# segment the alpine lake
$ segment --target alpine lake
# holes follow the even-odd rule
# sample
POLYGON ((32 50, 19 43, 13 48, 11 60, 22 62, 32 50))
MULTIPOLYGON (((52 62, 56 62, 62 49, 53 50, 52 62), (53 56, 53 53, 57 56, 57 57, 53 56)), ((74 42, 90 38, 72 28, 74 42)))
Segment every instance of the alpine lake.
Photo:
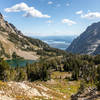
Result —
POLYGON ((16 66, 25 67, 26 65, 27 64, 32 64, 38 61, 34 60, 30 60, 20 59, 13 59, 11 60, 6 60, 7 63, 12 67, 18 67, 16 66))

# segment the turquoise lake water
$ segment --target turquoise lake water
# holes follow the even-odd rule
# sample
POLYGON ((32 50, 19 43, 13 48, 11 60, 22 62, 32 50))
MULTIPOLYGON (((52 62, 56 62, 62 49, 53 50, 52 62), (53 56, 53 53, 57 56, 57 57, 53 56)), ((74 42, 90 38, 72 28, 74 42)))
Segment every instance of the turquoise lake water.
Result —
POLYGON ((26 66, 27 63, 31 64, 37 61, 33 60, 21 60, 15 59, 17 60, 7 60, 7 62, 10 66, 15 67, 19 66, 22 67, 26 66))

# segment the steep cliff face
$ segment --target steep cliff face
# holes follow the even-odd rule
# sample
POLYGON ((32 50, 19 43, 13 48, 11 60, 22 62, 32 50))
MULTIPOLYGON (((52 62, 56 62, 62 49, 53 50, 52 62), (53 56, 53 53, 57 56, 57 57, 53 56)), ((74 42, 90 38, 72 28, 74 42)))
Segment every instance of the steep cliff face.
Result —
POLYGON ((67 51, 74 53, 85 54, 100 54, 100 22, 96 23, 95 23, 88 27, 85 32, 84 32, 78 37, 74 40, 68 48, 67 51))
POLYGON ((23 35, 22 32, 17 29, 13 24, 9 23, 6 21, 4 19, 1 13, 0 14, 0 57, 3 57, 9 59, 7 58, 11 59, 13 54, 17 53, 16 54, 16 55, 25 59, 29 59, 34 60, 38 59, 42 56, 47 56, 51 55, 50 53, 54 54, 55 56, 56 54, 55 50, 56 52, 56 50, 50 47, 49 46, 49 45, 37 39, 34 39, 23 35))

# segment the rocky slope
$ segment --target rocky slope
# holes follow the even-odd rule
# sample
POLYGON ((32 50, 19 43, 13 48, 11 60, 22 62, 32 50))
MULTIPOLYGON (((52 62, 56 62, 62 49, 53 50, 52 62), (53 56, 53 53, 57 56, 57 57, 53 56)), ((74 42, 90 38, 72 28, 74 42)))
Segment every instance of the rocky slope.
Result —
POLYGON ((100 22, 96 23, 95 23, 88 27, 85 32, 83 32, 80 36, 76 38, 68 48, 67 51, 74 53, 85 54, 91 54, 95 55, 96 54, 100 54, 100 22))
POLYGON ((51 76, 51 79, 47 81, 38 81, 40 80, 32 82, 24 81, 16 82, 12 81, 8 82, 4 82, 0 81, 0 100, 71 100, 71 95, 73 95, 77 93, 78 91, 78 89, 80 85, 80 81, 67 81, 65 77, 69 77, 70 73, 55 71, 57 72, 53 72, 51 76))
POLYGON ((0 100, 66 100, 66 95, 59 92, 57 92, 45 86, 41 83, 35 82, 34 83, 28 82, 8 82, 6 83, 0 82, 1 87, 0 90, 0 100))
POLYGON ((93 87, 89 87, 84 90, 79 92, 74 95, 72 95, 71 100, 100 100, 100 91, 97 91, 97 89, 93 87))
MULTIPOLYGON (((50 47, 49 46, 49 45, 37 39, 34 39, 23 35, 13 24, 9 23, 8 22, 4 20, 3 16, 0 12, 0 57, 3 57, 7 59, 9 59, 7 58, 11 59, 14 53, 15 56, 15 53, 17 57, 21 57, 25 59, 29 59, 34 60, 38 59, 42 56, 51 56, 51 54, 56 55, 57 53, 56 54, 56 49, 54 49, 50 47)), ((60 51, 59 49, 58 51, 60 51)))

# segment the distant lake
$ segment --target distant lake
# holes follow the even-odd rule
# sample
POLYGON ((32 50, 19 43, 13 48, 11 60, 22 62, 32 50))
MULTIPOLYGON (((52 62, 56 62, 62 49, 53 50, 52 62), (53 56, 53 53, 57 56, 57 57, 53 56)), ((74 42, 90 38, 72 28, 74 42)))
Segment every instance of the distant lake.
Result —
POLYGON ((31 64, 37 61, 33 60, 23 60, 17 59, 15 60, 7 60, 7 62, 10 66, 15 67, 19 66, 23 67, 26 66, 27 63, 31 64))
POLYGON ((57 48, 62 50, 66 50, 66 49, 70 44, 70 42, 60 41, 48 40, 42 40, 51 46, 52 47, 57 48))
POLYGON ((38 37, 40 36, 35 37, 37 36, 33 37, 34 38, 35 38, 39 39, 48 44, 52 47, 57 48, 62 50, 66 50, 71 43, 75 38, 77 36, 44 36, 46 37, 42 36, 38 37))

